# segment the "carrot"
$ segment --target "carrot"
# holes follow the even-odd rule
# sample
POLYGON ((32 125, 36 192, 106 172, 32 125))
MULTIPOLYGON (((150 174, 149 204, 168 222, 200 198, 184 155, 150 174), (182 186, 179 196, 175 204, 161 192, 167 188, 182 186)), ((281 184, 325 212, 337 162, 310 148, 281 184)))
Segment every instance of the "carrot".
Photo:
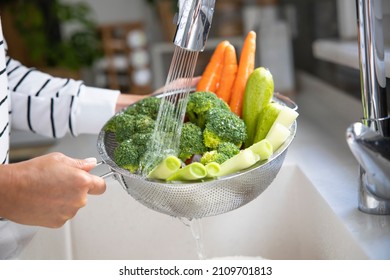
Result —
POLYGON ((256 38, 256 34, 254 31, 250 31, 247 35, 245 39, 240 57, 236 78, 233 86, 231 99, 229 105, 232 111, 241 117, 242 111, 243 98, 246 84, 249 75, 253 72, 255 64, 256 38))
POLYGON ((196 90, 199 91, 210 91, 215 93, 218 85, 220 81, 221 72, 223 63, 224 54, 226 47, 230 44, 226 40, 219 43, 213 53, 209 62, 206 67, 198 84, 196 90))
POLYGON ((232 88, 235 80, 238 67, 236 53, 235 49, 233 45, 229 44, 226 48, 224 54, 223 66, 221 76, 219 87, 217 89, 216 93, 218 97, 222 98, 225 102, 229 103, 231 96, 232 88))

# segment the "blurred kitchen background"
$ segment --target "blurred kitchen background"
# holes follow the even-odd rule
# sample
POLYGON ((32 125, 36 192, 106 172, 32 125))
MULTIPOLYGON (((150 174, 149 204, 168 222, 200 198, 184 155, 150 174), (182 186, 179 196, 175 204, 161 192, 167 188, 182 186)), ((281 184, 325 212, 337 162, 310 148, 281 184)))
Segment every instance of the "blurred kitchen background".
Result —
MULTIPOLYGON (((172 40, 176 27, 173 22, 177 7, 177 0, 28 0, 0 0, 2 21, 10 55, 28 66, 33 66, 58 76, 71 77, 84 80, 87 85, 117 89, 130 94, 143 94, 148 93, 164 84, 174 48, 172 40)), ((338 88, 344 92, 360 99, 360 85, 357 50, 356 11, 355 0, 324 0, 320 1, 306 0, 217 0, 211 31, 205 50, 199 57, 195 75, 200 75, 217 43, 228 38, 236 47, 239 54, 243 38, 248 31, 252 29, 258 33, 257 66, 269 67, 275 79, 276 90, 293 97, 299 90, 299 83, 296 78, 297 73, 304 72, 314 76, 338 88)), ((45 139, 30 133, 14 132, 12 136, 11 161, 18 161, 44 152, 47 146, 58 140, 45 139)), ((390 27, 390 1, 383 1, 384 25, 390 27)), ((390 46, 390 32, 384 32, 386 45, 390 46)), ((388 77, 390 73, 390 63, 387 59, 386 69, 388 77)))

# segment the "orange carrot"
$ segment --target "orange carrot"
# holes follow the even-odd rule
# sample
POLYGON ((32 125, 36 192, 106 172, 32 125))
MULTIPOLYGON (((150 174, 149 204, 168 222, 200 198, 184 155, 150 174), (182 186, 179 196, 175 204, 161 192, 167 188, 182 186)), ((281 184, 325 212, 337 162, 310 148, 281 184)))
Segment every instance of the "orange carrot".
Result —
POLYGON ((229 105, 232 111, 241 117, 242 111, 243 97, 247 80, 250 74, 253 72, 255 64, 256 39, 256 34, 254 31, 250 31, 247 35, 245 39, 240 57, 236 78, 233 86, 231 99, 229 105))
POLYGON ((235 49, 233 45, 230 44, 226 47, 224 55, 223 66, 221 76, 219 87, 217 89, 216 93, 218 97, 222 98, 225 102, 229 104, 231 97, 232 88, 235 80, 238 67, 236 53, 235 49))
POLYGON ((215 93, 217 89, 218 83, 220 82, 220 78, 224 55, 225 50, 229 42, 225 40, 219 43, 214 51, 210 60, 206 67, 198 84, 196 90, 199 91, 210 91, 215 93))

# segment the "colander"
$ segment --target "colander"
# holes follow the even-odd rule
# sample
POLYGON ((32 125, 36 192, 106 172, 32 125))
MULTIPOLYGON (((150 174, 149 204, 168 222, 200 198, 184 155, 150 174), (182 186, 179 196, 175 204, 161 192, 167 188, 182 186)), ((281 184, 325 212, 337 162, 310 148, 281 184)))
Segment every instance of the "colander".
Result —
MULTIPOLYGON (((118 166, 114 161, 114 151, 118 144, 114 133, 101 130, 98 136, 97 147, 99 153, 102 159, 102 164, 106 164, 111 171, 101 177, 113 176, 133 198, 147 207, 161 213, 175 217, 186 218, 190 220, 222 214, 238 208, 248 203, 258 197, 271 183, 277 175, 284 161, 288 148, 295 136, 297 127, 296 120, 290 129, 291 134, 281 147, 267 160, 260 161, 249 168, 233 174, 217 178, 203 179, 198 181, 182 182, 169 182, 149 179, 137 174, 134 174, 118 166)), ((279 94, 274 94, 274 101, 290 107, 297 108, 295 104, 288 98, 279 94)), ((157 95, 158 98, 164 95, 157 95)))

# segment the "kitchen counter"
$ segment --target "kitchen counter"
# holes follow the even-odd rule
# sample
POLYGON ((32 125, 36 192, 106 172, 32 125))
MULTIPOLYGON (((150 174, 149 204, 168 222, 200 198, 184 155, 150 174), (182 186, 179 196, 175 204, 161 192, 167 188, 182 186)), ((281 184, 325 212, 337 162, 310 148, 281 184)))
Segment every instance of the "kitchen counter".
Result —
MULTIPOLYGON (((312 183, 355 240, 370 259, 390 259, 390 216, 377 216, 365 214, 357 210, 358 190, 358 166, 347 145, 345 138, 345 132, 348 126, 360 119, 362 109, 359 101, 351 98, 334 88, 306 74, 299 73, 299 92, 294 99, 299 106, 298 130, 297 135, 287 154, 285 165, 297 165, 312 183)), ((179 220, 150 210, 127 195, 118 182, 108 177, 106 194, 99 196, 90 196, 87 206, 79 211, 76 217, 62 228, 57 230, 41 229, 20 258, 29 259, 197 259, 196 248, 191 231, 179 220)), ((96 150, 96 135, 75 138, 67 137, 57 143, 51 150, 63 152, 68 155, 81 158, 93 156, 99 157, 96 150)), ((93 171, 96 174, 104 174, 107 170, 102 166, 93 171)))

